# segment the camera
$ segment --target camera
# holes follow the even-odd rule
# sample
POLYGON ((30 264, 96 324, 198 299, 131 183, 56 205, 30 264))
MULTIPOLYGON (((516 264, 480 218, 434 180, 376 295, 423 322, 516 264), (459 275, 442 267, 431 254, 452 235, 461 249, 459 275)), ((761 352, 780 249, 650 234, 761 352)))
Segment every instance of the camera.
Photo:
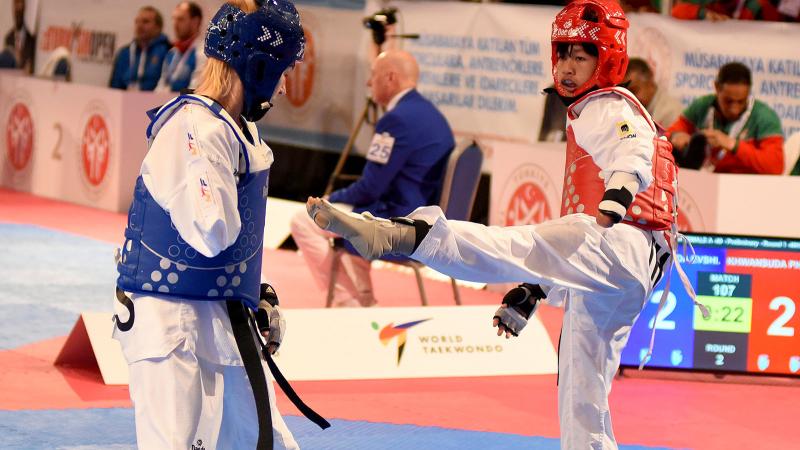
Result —
POLYGON ((363 25, 372 31, 372 35, 374 43, 379 46, 383 44, 386 40, 386 26, 394 24, 398 21, 396 16, 397 10, 396 8, 385 8, 363 19, 363 25))

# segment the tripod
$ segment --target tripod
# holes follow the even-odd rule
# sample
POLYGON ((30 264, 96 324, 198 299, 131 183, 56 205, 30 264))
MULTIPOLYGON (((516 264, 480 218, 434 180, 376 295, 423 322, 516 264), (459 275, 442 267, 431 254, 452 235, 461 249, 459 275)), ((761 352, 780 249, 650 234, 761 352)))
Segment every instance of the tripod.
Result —
POLYGON ((336 166, 330 177, 324 193, 325 196, 329 195, 333 190, 336 181, 343 180, 353 181, 358 179, 360 175, 346 174, 341 174, 346 160, 347 160, 362 126, 365 122, 372 125, 376 121, 370 120, 370 116, 374 119, 377 115, 377 104, 368 96, 365 101, 364 106, 357 122, 351 131, 347 142, 341 153, 336 166))

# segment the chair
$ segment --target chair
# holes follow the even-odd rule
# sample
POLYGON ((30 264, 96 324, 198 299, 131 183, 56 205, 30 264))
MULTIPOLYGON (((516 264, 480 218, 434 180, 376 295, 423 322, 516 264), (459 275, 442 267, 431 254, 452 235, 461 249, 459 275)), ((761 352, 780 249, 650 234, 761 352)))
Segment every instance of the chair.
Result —
MULTIPOLYGON (((446 217, 451 220, 469 220, 470 218, 480 178, 484 154, 479 143, 471 138, 460 140, 448 159, 440 195, 439 205, 446 217)), ((342 238, 332 239, 331 244, 334 250, 334 256, 332 260, 331 275, 327 294, 326 307, 332 306, 336 278, 340 264, 340 258, 345 251, 342 238)), ((426 266, 422 263, 409 259, 399 260, 393 257, 389 262, 412 268, 415 274, 422 306, 427 306, 428 302, 420 270, 426 266)), ((455 304, 462 305, 455 278, 450 277, 455 304)))
POLYGON ((788 138, 784 143, 784 168, 783 175, 789 175, 798 162, 798 158, 800 158, 800 132, 797 132, 788 138))
POLYGON ((61 46, 53 50, 45 62, 43 66, 38 72, 38 76, 49 79, 54 79, 58 80, 71 81, 71 69, 72 65, 71 60, 71 53, 68 48, 61 46))

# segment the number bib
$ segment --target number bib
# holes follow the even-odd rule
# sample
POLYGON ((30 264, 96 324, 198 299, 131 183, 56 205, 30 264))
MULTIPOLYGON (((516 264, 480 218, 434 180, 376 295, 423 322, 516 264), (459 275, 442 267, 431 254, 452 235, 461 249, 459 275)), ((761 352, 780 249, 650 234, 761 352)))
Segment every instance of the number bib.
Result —
POLYGON ((366 156, 366 160, 380 164, 386 164, 390 159, 393 148, 396 139, 387 132, 382 132, 384 133, 374 135, 366 156))

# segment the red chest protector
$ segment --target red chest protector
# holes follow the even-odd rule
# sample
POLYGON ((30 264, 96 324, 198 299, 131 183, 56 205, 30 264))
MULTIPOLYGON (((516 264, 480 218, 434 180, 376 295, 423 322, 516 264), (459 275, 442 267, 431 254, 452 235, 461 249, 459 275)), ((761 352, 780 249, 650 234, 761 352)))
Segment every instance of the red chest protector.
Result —
MULTIPOLYGON (((657 137, 653 140, 654 150, 652 158, 652 172, 654 181, 647 190, 636 195, 622 222, 647 230, 669 230, 677 219, 677 169, 672 152, 672 144, 668 141, 657 137)), ((577 144, 572 127, 567 126, 567 149, 564 182, 561 207, 561 216, 576 213, 582 213, 595 216, 605 191, 604 181, 600 174, 600 169, 589 154, 577 144)), ((594 96, 603 95, 611 91, 626 98, 630 104, 638 108, 639 114, 645 118, 656 134, 660 134, 658 128, 635 97, 626 90, 615 88, 606 88, 589 93, 573 103, 568 110, 569 119, 578 118, 572 109, 577 105, 585 102, 594 96)))

